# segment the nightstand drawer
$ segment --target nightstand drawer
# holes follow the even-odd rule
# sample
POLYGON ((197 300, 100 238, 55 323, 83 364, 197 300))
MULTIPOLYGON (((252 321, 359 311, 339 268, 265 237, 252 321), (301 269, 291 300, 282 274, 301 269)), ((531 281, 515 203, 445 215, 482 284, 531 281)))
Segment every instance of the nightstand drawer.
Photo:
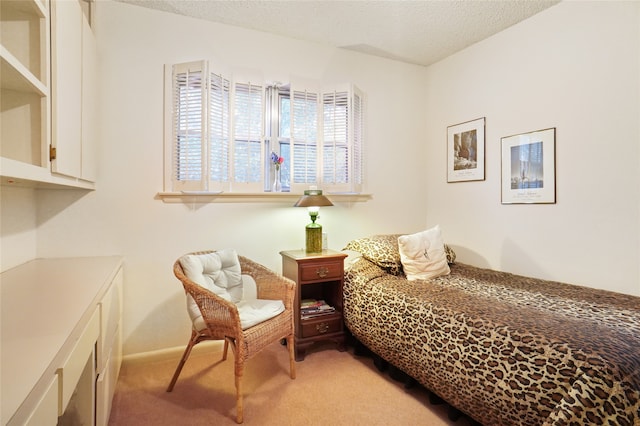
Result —
POLYGON ((325 318, 319 317, 314 319, 302 320, 302 338, 317 336, 342 331, 342 317, 328 316, 325 318))
POLYGON ((301 281, 308 281, 332 279, 341 279, 343 274, 343 263, 339 262, 332 262, 330 263, 326 262, 322 264, 304 265, 300 266, 301 281))

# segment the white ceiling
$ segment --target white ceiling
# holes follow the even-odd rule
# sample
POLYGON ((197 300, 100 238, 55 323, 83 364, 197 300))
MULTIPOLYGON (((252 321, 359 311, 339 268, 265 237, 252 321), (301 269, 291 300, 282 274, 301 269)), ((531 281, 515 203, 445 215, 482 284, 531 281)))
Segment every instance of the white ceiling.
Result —
POLYGON ((415 64, 427 66, 517 23, 559 2, 559 0, 353 0, 349 1, 327 0, 116 0, 122 2, 178 14, 324 44, 415 64))

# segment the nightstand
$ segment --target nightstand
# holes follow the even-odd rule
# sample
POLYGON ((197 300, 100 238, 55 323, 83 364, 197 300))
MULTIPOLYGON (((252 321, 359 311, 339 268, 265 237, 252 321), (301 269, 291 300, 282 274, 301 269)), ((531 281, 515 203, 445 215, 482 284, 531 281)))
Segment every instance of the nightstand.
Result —
POLYGON ((345 337, 343 321, 343 301, 344 261, 346 254, 331 250, 324 250, 318 253, 308 253, 304 250, 281 251, 282 261, 282 268, 284 276, 296 282, 296 296, 294 307, 296 361, 302 361, 309 346, 322 341, 332 341, 336 343, 340 351, 345 350, 345 337), (325 311, 308 313, 301 310, 301 302, 311 300, 324 301, 329 308, 325 311))

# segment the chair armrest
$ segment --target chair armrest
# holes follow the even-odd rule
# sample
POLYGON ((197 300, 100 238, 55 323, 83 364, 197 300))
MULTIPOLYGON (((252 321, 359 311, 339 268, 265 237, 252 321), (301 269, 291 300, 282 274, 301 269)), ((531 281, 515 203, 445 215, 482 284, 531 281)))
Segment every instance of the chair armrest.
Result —
POLYGON ((242 274, 250 275, 256 281, 257 289, 257 297, 261 299, 283 300, 286 310, 293 309, 295 294, 295 282, 281 275, 276 273, 262 265, 243 256, 239 256, 242 274))
POLYGON ((198 286, 197 292, 190 292, 201 312, 204 321, 212 332, 214 331, 219 334, 218 338, 222 339, 226 336, 235 336, 238 331, 242 329, 238 310, 235 304, 220 297, 208 290, 198 286))

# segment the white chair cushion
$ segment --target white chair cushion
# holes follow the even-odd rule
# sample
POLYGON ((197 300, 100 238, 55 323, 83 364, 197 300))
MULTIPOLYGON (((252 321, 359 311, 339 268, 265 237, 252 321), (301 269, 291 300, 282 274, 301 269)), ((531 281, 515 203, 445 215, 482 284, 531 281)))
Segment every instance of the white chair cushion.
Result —
POLYGON ((242 275, 241 278, 242 278, 243 292, 242 300, 253 300, 257 299, 257 285, 255 281, 252 276, 248 275, 242 275))
POLYGON ((211 291, 217 295, 225 299, 236 303, 242 299, 242 284, 240 263, 235 249, 225 249, 219 251, 206 254, 194 255, 186 255, 180 258, 180 263, 185 274, 188 278, 197 284, 211 291))
POLYGON ((254 299, 252 300, 244 300, 238 303, 237 305, 240 317, 241 325, 243 330, 258 324, 264 321, 276 316, 284 311, 285 309, 283 301, 277 300, 254 299))
MULTIPOLYGON (((234 249, 226 249, 217 252, 201 255, 185 255, 180 259, 180 263, 186 276, 197 284, 213 292, 219 296, 236 304, 240 316, 241 326, 243 330, 273 317, 284 311, 284 303, 280 300, 271 300, 257 299, 257 286, 255 281, 250 275, 241 275, 239 260, 234 249)), ((199 308, 191 295, 187 294, 187 309, 194 327, 198 331, 205 329, 206 325, 199 308)))

